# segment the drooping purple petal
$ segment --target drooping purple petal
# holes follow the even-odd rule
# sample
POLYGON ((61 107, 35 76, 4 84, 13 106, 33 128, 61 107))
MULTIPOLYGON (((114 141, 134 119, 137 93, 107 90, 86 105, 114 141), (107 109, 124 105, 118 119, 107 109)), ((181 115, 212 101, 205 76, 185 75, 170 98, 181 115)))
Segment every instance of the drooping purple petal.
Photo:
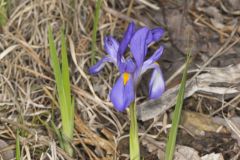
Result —
POLYGON ((136 62, 137 66, 137 67, 141 67, 143 63, 147 50, 147 48, 146 39, 149 32, 149 29, 145 27, 140 29, 133 35, 133 36, 130 42, 130 49, 136 62))
POLYGON ((161 70, 158 65, 154 65, 156 66, 153 71, 149 84, 149 95, 150 99, 156 99, 160 97, 163 93, 165 89, 165 84, 161 70))
POLYGON ((104 57, 94 65, 89 68, 89 73, 91 74, 95 74, 99 72, 104 66, 107 62, 109 62, 114 63, 114 62, 113 58, 109 56, 106 56, 104 57))
POLYGON ((164 32, 164 29, 163 29, 159 27, 157 28, 155 28, 151 30, 153 37, 153 41, 157 41, 161 39, 160 38, 163 36, 164 32))
POLYGON ((142 72, 145 72, 150 66, 152 64, 158 60, 161 56, 163 52, 164 48, 163 46, 160 46, 149 59, 148 59, 143 63, 142 72))
POLYGON ((135 98, 135 94, 134 89, 133 80, 130 74, 126 73, 123 73, 119 78, 113 87, 110 94, 110 100, 111 100, 113 104, 116 109, 117 110, 121 112, 125 110, 131 103, 135 98), (124 75, 124 74, 128 74, 129 75, 124 75), (128 76, 130 77, 125 77, 128 76))
POLYGON ((119 44, 113 37, 109 36, 107 37, 105 37, 104 40, 104 47, 106 52, 117 62, 117 53, 119 48, 119 44))
POLYGON ((155 42, 159 40, 160 40, 160 39, 163 35, 164 34, 164 30, 161 28, 160 27, 152 29, 149 33, 146 41, 147 45, 148 45, 153 42, 155 42))

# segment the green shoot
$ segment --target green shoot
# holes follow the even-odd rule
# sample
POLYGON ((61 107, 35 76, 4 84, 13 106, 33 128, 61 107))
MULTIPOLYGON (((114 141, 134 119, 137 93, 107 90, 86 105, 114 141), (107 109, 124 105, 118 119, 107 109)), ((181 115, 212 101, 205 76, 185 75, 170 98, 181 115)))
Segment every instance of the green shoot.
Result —
POLYGON ((180 87, 177 98, 177 100, 174 112, 173 114, 172 127, 171 127, 168 139, 166 147, 165 160, 172 160, 174 155, 176 140, 178 128, 179 123, 181 115, 182 108, 184 97, 185 88, 187 77, 187 72, 188 66, 190 62, 190 55, 191 51, 190 49, 187 58, 186 65, 184 70, 180 87))
POLYGON ((92 51, 91 60, 92 66, 95 62, 96 50, 96 43, 97 31, 99 20, 100 11, 101 7, 102 0, 97 0, 96 9, 96 11, 94 17, 93 31, 92 38, 92 43, 91 49, 92 51))
POLYGON ((4 26, 7 22, 7 10, 6 12, 7 2, 6 4, 5 0, 0 0, 0 27, 4 26))
POLYGON ((62 31, 61 38, 61 51, 62 59, 61 63, 62 65, 62 69, 60 66, 59 60, 57 54, 57 50, 55 46, 55 45, 51 28, 49 28, 48 33, 48 37, 50 48, 51 63, 54 73, 54 75, 56 83, 58 96, 58 100, 60 107, 61 116, 62 122, 62 134, 64 138, 64 142, 63 147, 64 145, 64 149, 71 157, 73 154, 73 150, 70 144, 70 140, 71 141, 73 137, 74 121, 74 105, 73 101, 74 101, 71 96, 70 82, 69 77, 69 69, 67 55, 66 41, 65 38, 64 34, 62 31))
POLYGON ((134 101, 130 106, 130 137, 129 141, 130 145, 130 160, 140 160, 140 153, 139 144, 138 131, 138 127, 136 111, 136 104, 134 101))
POLYGON ((19 130, 17 130, 16 143, 16 160, 20 160, 21 158, 21 152, 20 145, 19 134, 19 130))

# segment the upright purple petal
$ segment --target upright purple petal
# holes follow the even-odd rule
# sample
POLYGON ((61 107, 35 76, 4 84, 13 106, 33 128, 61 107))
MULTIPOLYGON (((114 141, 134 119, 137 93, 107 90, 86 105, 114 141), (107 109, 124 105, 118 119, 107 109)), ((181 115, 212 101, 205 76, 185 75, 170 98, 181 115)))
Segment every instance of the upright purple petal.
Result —
POLYGON ((142 72, 145 72, 151 65, 152 64, 158 60, 161 56, 163 52, 164 48, 163 46, 160 46, 154 53, 150 58, 145 61, 142 68, 142 72))
POLYGON ((147 45, 153 42, 155 42, 159 40, 160 40, 160 39, 163 35, 164 34, 164 30, 161 28, 160 27, 152 29, 149 33, 146 41, 147 45))
POLYGON ((118 53, 119 57, 122 57, 124 53, 127 48, 130 41, 133 35, 135 30, 135 26, 134 22, 131 22, 128 26, 128 27, 125 33, 124 34, 124 35, 121 42, 120 43, 118 53))
POLYGON ((156 99, 160 97, 163 93, 165 89, 165 84, 162 73, 158 65, 157 64, 153 71, 149 84, 149 95, 150 99, 156 99))
POLYGON ((125 52, 132 37, 135 31, 135 25, 132 21, 128 26, 128 27, 120 43, 117 55, 117 61, 118 67, 120 72, 122 73, 124 72, 123 68, 125 68, 123 63, 122 60, 123 59, 125 58, 123 57, 125 52))
POLYGON ((110 100, 111 100, 113 104, 116 109, 117 110, 121 112, 125 110, 133 101, 135 99, 135 95, 133 81, 132 76, 128 73, 123 73, 119 78, 116 83, 113 87, 110 94, 110 100), (129 75, 124 75, 124 74, 128 74, 129 75), (125 77, 128 76, 130 77, 125 77))
POLYGON ((143 63, 147 50, 147 48, 146 39, 149 32, 149 29, 145 27, 140 29, 133 35, 133 36, 130 42, 130 49, 136 62, 137 66, 137 67, 141 67, 143 63))
POLYGON ((107 37, 105 37, 104 40, 104 47, 106 52, 117 62, 117 53, 119 48, 119 44, 113 37, 109 36, 107 37))
POLYGON ((113 61, 112 57, 108 56, 106 56, 104 57, 93 66, 89 68, 89 73, 91 74, 95 74, 99 72, 104 66, 107 62, 109 62, 114 63, 114 59, 113 61))

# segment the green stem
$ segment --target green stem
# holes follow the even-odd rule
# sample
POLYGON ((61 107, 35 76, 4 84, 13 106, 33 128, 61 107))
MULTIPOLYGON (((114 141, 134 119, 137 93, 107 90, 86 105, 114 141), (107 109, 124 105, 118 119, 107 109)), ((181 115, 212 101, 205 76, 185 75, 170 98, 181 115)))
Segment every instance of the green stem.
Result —
POLYGON ((74 156, 73 155, 74 152, 72 147, 70 143, 70 142, 65 140, 64 143, 64 149, 70 156, 74 156))
POLYGON ((136 111, 136 105, 135 100, 130 106, 130 137, 129 141, 130 145, 130 160, 140 160, 140 151, 139 146, 138 131, 138 127, 136 111))
POLYGON ((98 29, 99 18, 101 6, 102 0, 97 0, 96 9, 94 19, 93 31, 92 38, 92 44, 91 48, 92 52, 91 57, 91 61, 92 65, 95 64, 96 47, 97 29, 98 29))

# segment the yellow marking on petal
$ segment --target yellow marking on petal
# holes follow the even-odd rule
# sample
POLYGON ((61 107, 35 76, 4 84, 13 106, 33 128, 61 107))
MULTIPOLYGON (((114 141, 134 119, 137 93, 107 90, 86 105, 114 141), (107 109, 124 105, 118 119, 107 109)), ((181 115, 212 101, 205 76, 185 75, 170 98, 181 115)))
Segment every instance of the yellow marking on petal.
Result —
POLYGON ((156 62, 153 62, 157 65, 160 65, 156 62))
POLYGON ((124 72, 123 75, 123 82, 125 86, 128 81, 130 77, 130 74, 126 72, 124 72))

